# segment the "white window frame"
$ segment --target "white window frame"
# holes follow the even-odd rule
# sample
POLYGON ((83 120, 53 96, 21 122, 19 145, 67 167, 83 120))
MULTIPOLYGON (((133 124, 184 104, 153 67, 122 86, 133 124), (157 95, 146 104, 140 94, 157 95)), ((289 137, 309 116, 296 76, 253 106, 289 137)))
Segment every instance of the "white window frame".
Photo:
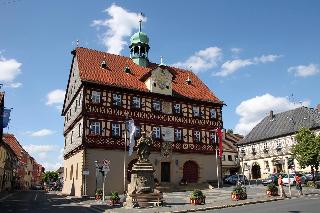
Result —
POLYGON ((198 143, 202 142, 201 141, 201 132, 197 130, 195 131, 194 132, 194 141, 198 143))
POLYGON ((111 127, 112 129, 111 128, 112 132, 111 130, 112 137, 120 137, 121 135, 121 128, 119 123, 112 123, 111 127))
POLYGON ((217 119, 217 110, 215 108, 211 108, 210 111, 210 118, 213 119, 217 119))
POLYGON ((113 93, 112 96, 112 102, 113 106, 121 106, 121 98, 122 100, 121 94, 115 93, 113 93))
POLYGON ((278 149, 282 149, 283 148, 281 140, 276 140, 276 148, 278 149))
POLYGON ((100 103, 101 101, 101 92, 96 91, 92 91, 91 97, 92 103, 100 103))
POLYGON ((139 109, 141 107, 141 103, 140 98, 141 97, 135 96, 133 97, 132 98, 132 107, 136 109, 139 109))
POLYGON ((193 112, 193 116, 196 117, 200 117, 200 107, 198 106, 193 106, 192 110, 193 112))
POLYGON ((90 134, 93 135, 100 135, 100 122, 91 122, 90 125, 90 134))
POLYGON ((214 144, 216 143, 216 132, 214 131, 210 131, 210 137, 209 135, 210 139, 210 145, 211 143, 214 144))
POLYGON ((161 110, 161 102, 158 100, 153 100, 152 103, 152 107, 154 111, 156 111, 160 112, 161 110))
POLYGON ((153 134, 154 138, 159 139, 161 139, 161 128, 159 127, 153 127, 153 134))
POLYGON ((182 130, 180 129, 174 129, 174 140, 177 141, 182 141, 182 130))
POLYGON ((176 114, 180 114, 181 112, 181 104, 179 103, 175 103, 174 106, 174 113, 176 114))

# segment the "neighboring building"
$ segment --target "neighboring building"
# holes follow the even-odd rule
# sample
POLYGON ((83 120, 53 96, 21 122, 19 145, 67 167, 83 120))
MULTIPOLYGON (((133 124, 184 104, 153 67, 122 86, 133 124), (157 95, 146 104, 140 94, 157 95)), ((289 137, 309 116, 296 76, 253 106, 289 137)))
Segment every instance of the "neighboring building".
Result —
POLYGON ((42 166, 35 161, 35 159, 31 157, 32 166, 33 166, 31 174, 32 174, 31 181, 31 187, 34 187, 38 185, 42 185, 42 176, 43 170, 42 166))
MULTIPOLYGON (((319 111, 311 108, 303 107, 276 114, 271 111, 269 116, 267 116, 251 130, 251 131, 238 145, 241 162, 245 175, 254 179, 260 178, 264 178, 273 173, 287 172, 288 162, 292 159, 291 152, 291 148, 296 142, 293 136, 303 127, 308 128, 313 131, 320 132, 320 116, 319 111)), ((296 171, 302 171, 295 159, 294 161, 296 171)))
POLYGON ((0 143, 0 191, 11 191, 15 186, 16 175, 16 171, 18 163, 18 159, 11 147, 5 143, 0 143))
POLYGON ((224 130, 223 135, 223 153, 221 161, 222 163, 222 175, 223 177, 234 174, 240 172, 240 162, 238 157, 238 153, 237 144, 239 141, 243 139, 243 136, 229 132, 226 132, 226 130, 224 130))
MULTIPOLYGON (((32 185, 32 183, 37 183, 40 177, 40 181, 41 179, 41 174, 34 175, 33 173, 35 167, 38 171, 39 170, 39 166, 35 166, 36 162, 23 148, 13 134, 4 134, 3 137, 3 141, 8 145, 9 145, 14 152, 18 159, 18 163, 16 171, 15 183, 16 185, 15 187, 19 189, 30 189, 32 185)), ((43 170, 41 165, 40 164, 41 170, 42 171, 43 170)))
POLYGON ((3 120, 4 104, 4 96, 5 96, 4 92, 0 92, 0 143, 2 143, 3 131, 3 120))
POLYGON ((64 178, 64 167, 58 167, 60 168, 56 171, 59 175, 59 178, 60 182, 63 182, 64 178))
MULTIPOLYGON (((95 170, 95 161, 102 163, 104 159, 111 160, 110 171, 107 175, 105 190, 109 192, 114 191, 123 192, 124 188, 123 166, 124 162, 124 133, 126 116, 130 119, 134 119, 137 129, 135 136, 139 138, 142 131, 153 132, 154 142, 150 159, 155 169, 155 177, 162 183, 177 185, 184 178, 190 183, 201 183, 210 180, 217 180, 215 154, 213 142, 215 134, 213 130, 223 127, 222 116, 222 110, 223 104, 193 72, 160 64, 151 63, 148 59, 149 45, 149 38, 144 32, 138 32, 131 37, 130 58, 85 48, 78 47, 72 52, 73 56, 62 114, 65 120, 64 127, 65 144, 64 151, 64 182, 63 193, 79 196, 84 195, 84 183, 86 179, 86 191, 88 195, 94 195, 96 187, 101 188, 102 184, 100 173, 95 170), (86 176, 82 175, 84 170, 90 173, 86 176), (96 171, 97 175, 97 186, 96 183, 96 171)), ((127 156, 126 167, 128 171, 126 179, 130 182, 130 172, 132 165, 138 160, 135 151, 131 157, 127 156)))

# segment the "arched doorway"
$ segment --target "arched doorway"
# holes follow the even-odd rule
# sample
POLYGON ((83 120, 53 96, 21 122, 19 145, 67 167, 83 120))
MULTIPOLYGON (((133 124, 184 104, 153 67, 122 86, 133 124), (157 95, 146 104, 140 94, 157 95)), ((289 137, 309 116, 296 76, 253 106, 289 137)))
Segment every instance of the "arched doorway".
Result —
POLYGON ((192 161, 188 161, 184 163, 183 168, 183 179, 184 179, 189 183, 196 183, 198 180, 199 168, 196 162, 192 161))
POLYGON ((131 174, 133 165, 138 161, 138 159, 134 159, 130 161, 127 167, 127 179, 130 183, 131 181, 131 174))
POLYGON ((260 165, 258 163, 254 162, 252 166, 251 173, 252 175, 252 179, 256 179, 261 178, 261 174, 260 165))

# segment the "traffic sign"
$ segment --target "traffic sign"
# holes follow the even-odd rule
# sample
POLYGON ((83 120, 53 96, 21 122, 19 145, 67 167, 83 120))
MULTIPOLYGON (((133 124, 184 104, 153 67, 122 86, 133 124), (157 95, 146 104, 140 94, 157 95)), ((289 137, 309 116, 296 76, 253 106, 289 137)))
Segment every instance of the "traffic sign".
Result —
POLYGON ((105 159, 103 162, 104 165, 109 166, 110 164, 110 160, 105 159))
POLYGON ((83 170, 83 175, 89 175, 89 170, 83 170))

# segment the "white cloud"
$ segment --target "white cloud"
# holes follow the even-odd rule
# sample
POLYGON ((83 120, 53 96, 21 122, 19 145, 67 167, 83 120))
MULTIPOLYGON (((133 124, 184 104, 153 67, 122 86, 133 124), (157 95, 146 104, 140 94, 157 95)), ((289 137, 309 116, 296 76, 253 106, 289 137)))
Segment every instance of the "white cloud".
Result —
POLYGON ((22 83, 18 82, 11 82, 13 83, 9 83, 4 85, 5 87, 14 88, 18 88, 22 86, 22 83))
POLYGON ((269 54, 271 55, 263 55, 259 57, 255 57, 252 59, 241 59, 229 60, 224 63, 221 65, 221 69, 219 72, 213 73, 213 76, 216 76, 225 77, 232 74, 238 70, 245 67, 252 65, 256 65, 262 63, 273 62, 282 56, 280 55, 275 55, 269 54))
POLYGON ((216 47, 209 47, 207 48, 199 51, 195 53, 186 60, 187 61, 182 62, 178 62, 172 65, 172 66, 185 68, 193 70, 196 73, 203 71, 205 71, 216 66, 219 61, 220 61, 222 56, 222 52, 220 48, 216 47))
POLYGON ((311 105, 309 101, 305 101, 300 104, 295 103, 290 101, 287 97, 275 97, 268 93, 259 96, 243 101, 238 105, 236 109, 236 113, 241 117, 235 127, 235 132, 246 135, 253 127, 257 124, 272 110, 276 113, 282 112, 302 106, 307 106, 311 105))
POLYGON ((254 60, 257 63, 262 63, 273 62, 279 58, 283 56, 279 55, 270 54, 268 55, 263 55, 259 57, 255 57, 254 60))
POLYGON ((61 161, 65 160, 64 159, 63 155, 64 151, 64 148, 61 148, 59 152, 59 157, 57 158, 61 161))
POLYGON ((133 34, 133 30, 138 29, 139 26, 138 21, 142 18, 143 22, 146 22, 146 17, 142 17, 141 15, 137 13, 130 12, 119 6, 113 4, 108 8, 104 11, 110 16, 110 18, 99 20, 94 20, 91 26, 95 26, 99 29, 101 26, 106 28, 106 32, 103 33, 100 37, 101 41, 107 48, 108 52, 116 54, 120 54, 121 52, 127 44, 125 38, 133 34))
POLYGON ((320 72, 319 71, 318 65, 314 64, 309 64, 308 66, 302 65, 297 66, 293 67, 290 67, 288 70, 288 72, 293 72, 295 76, 304 77, 313 76, 311 75, 315 75, 320 72))
POLYGON ((51 135, 55 132, 54 131, 47 129, 43 129, 33 132, 27 132, 30 136, 37 137, 42 137, 46 136, 51 135))
POLYGON ((57 90, 54 90, 48 93, 47 98, 46 106, 47 105, 62 104, 64 100, 65 95, 65 91, 60 89, 55 89, 57 90))
POLYGON ((61 168, 62 164, 61 162, 53 163, 46 161, 44 162, 42 162, 41 165, 44 166, 46 172, 47 171, 56 171, 60 166, 61 168))
MULTIPOLYGON (((0 55, 0 81, 10 82, 14 80, 18 74, 19 75, 21 73, 21 69, 22 63, 19 62, 15 59, 7 59, 0 55)), ((1 55, 1 51, 0 53, 1 55)))
POLYGON ((57 147, 53 145, 38 145, 30 144, 22 147, 31 155, 34 154, 38 154, 43 153, 52 152, 57 150, 57 147))
POLYGON ((254 64, 250 59, 246 59, 244 60, 240 59, 236 59, 231 61, 230 60, 225 62, 221 67, 221 71, 218 72, 213 75, 215 76, 219 76, 224 77, 229 75, 233 73, 239 69, 250 65, 254 64))
POLYGON ((243 50, 240 48, 232 48, 230 49, 232 53, 237 54, 241 52, 243 50))

